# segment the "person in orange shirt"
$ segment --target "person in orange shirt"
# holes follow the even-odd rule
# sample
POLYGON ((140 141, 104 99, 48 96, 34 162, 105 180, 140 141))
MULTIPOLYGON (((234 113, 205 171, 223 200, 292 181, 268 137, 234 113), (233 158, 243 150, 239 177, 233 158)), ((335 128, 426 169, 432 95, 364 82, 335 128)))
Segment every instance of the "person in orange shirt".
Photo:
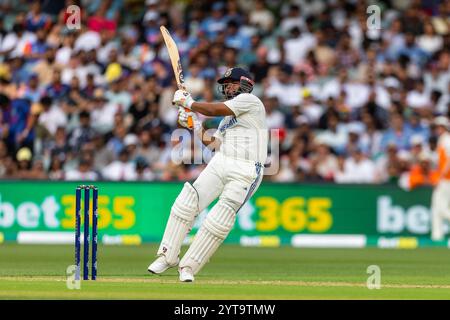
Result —
POLYGON ((450 220, 450 131, 449 133, 450 125, 448 118, 444 116, 435 117, 434 123, 438 136, 439 135, 437 148, 438 156, 438 165, 439 181, 433 191, 431 203, 432 221, 432 229, 431 236, 432 240, 437 241, 443 240, 445 235, 444 224, 444 220, 450 220))
POLYGON ((431 169, 431 157, 427 154, 421 154, 419 157, 419 163, 415 164, 410 169, 408 178, 408 185, 409 189, 416 188, 422 186, 436 186, 439 181, 439 171, 431 169))

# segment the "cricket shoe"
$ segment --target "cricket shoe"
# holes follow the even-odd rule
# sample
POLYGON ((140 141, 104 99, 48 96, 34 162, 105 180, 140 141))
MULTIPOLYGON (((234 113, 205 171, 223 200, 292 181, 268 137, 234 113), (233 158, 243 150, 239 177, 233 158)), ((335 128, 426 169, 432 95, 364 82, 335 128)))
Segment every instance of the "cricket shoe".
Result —
POLYGON ((184 267, 179 270, 179 280, 182 282, 193 282, 194 280, 194 276, 190 267, 184 267))
POLYGON ((167 262, 165 256, 160 256, 151 264, 149 265, 148 270, 150 272, 154 274, 160 274, 164 272, 170 268, 177 266, 179 262, 179 258, 176 264, 172 265, 168 263, 167 262))

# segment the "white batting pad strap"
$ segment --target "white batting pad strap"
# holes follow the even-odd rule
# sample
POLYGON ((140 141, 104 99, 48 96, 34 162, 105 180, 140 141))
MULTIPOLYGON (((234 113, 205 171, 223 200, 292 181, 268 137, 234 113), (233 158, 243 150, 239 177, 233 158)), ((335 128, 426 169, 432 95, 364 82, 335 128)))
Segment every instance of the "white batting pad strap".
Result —
POLYGON ((180 262, 180 268, 186 267, 190 267, 194 274, 198 273, 205 264, 215 252, 231 230, 235 222, 236 214, 232 208, 221 200, 213 207, 213 208, 203 223, 190 247, 183 258, 180 262))
POLYGON ((165 255, 167 263, 173 265, 177 264, 182 243, 187 234, 190 230, 193 222, 198 213, 198 196, 196 190, 189 183, 185 183, 184 187, 176 199, 172 207, 171 213, 168 220, 162 241, 158 250, 157 255, 165 255))

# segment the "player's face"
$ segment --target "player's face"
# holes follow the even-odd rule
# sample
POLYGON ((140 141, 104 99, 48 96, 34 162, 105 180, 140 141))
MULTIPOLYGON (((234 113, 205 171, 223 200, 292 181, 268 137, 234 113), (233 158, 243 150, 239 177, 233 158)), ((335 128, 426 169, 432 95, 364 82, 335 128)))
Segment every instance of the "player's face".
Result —
POLYGON ((239 82, 228 82, 230 83, 226 83, 224 87, 224 91, 227 97, 229 97, 234 96, 237 91, 238 91, 240 86, 239 82))

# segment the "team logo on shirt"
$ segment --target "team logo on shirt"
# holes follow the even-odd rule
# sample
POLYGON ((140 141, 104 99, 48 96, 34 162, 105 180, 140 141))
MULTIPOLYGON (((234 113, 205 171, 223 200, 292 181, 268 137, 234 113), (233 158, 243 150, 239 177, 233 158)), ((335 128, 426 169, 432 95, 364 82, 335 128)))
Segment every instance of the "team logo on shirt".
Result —
POLYGON ((237 124, 237 119, 236 117, 232 117, 227 123, 224 123, 220 128, 219 126, 219 131, 222 133, 227 129, 237 124))

